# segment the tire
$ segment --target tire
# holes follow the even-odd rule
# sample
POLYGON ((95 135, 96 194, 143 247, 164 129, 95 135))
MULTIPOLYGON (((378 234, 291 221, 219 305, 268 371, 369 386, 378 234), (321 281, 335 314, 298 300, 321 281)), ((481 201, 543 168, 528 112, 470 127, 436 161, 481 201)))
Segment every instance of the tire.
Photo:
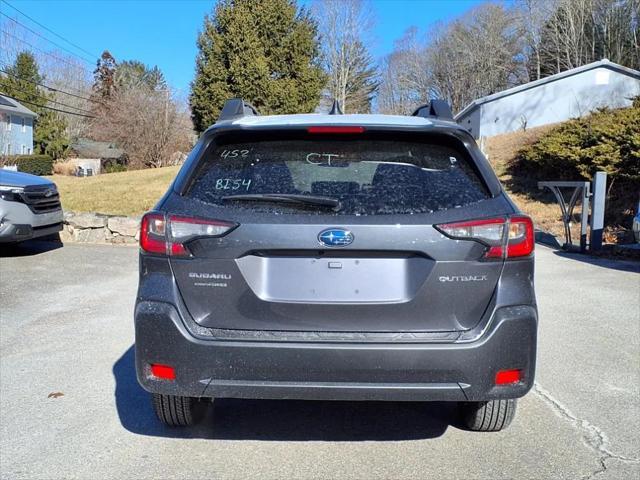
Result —
POLYGON ((191 426, 197 423, 203 415, 205 406, 198 398, 158 394, 153 393, 152 398, 153 408, 158 419, 164 424, 171 427, 191 426))
POLYGON ((516 399, 506 399, 502 400, 493 400, 486 402, 475 402, 464 404, 463 409, 463 418, 464 424, 469 430, 483 432, 496 432, 506 429, 510 424, 515 416, 517 401, 516 399))

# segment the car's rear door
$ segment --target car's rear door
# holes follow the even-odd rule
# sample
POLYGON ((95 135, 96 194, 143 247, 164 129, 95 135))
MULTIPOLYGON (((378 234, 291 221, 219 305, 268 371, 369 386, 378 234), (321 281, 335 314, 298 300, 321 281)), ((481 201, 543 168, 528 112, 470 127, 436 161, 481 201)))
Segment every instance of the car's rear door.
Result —
POLYGON ((507 213, 510 207, 504 199, 492 196, 468 152, 457 139, 443 135, 378 132, 313 134, 297 132, 219 135, 202 156, 196 173, 182 195, 174 195, 167 203, 168 212, 188 218, 215 219, 238 225, 222 236, 197 238, 186 243, 187 257, 172 257, 171 264, 184 304, 196 322, 206 327, 227 329, 323 332, 446 332, 466 330, 476 325, 489 305, 501 273, 502 259, 486 259, 487 246, 475 241, 459 241, 442 234, 434 225, 507 213), (287 202, 268 196, 276 194, 338 200, 340 206, 287 202))

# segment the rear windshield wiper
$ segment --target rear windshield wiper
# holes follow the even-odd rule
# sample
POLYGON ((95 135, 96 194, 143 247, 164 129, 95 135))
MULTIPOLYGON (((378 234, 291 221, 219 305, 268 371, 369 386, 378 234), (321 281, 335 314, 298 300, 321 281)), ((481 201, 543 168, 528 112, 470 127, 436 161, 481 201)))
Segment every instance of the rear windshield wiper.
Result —
POLYGON ((323 196, 319 196, 296 194, 288 194, 268 193, 266 194, 244 194, 232 195, 221 197, 222 201, 247 201, 270 202, 288 203, 295 204, 312 205, 316 206, 329 207, 337 211, 341 206, 339 199, 323 196))

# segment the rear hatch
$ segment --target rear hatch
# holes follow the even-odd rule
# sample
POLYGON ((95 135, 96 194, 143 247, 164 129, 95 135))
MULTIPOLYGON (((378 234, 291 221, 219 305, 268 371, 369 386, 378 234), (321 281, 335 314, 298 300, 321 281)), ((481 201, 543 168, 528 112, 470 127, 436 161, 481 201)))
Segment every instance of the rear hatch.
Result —
POLYGON ((174 216, 169 229, 175 237, 171 266, 184 304, 195 321, 206 328, 311 332, 457 332, 475 327, 488 307, 502 270, 502 258, 485 259, 489 246, 477 241, 455 240, 433 225, 510 213, 508 204, 500 195, 493 199, 470 153, 459 140, 449 135, 400 132, 321 131, 316 134, 298 130, 283 132, 231 132, 217 135, 204 149, 182 195, 173 194, 164 206, 174 216))

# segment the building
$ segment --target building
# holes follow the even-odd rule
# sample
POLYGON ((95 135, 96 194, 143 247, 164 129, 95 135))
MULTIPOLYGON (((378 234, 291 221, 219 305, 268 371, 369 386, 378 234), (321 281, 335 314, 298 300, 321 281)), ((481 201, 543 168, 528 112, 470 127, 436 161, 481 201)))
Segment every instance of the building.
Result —
POLYGON ((0 155, 24 155, 33 153, 33 127, 36 114, 13 99, 6 96, 0 95, 0 155))
POLYGON ((565 121, 569 119, 584 116, 595 109, 603 107, 618 108, 630 106, 633 97, 640 95, 640 72, 617 64, 604 59, 593 63, 512 88, 475 100, 455 116, 455 120, 470 131, 475 138, 488 137, 503 133, 565 121))
POLYGON ((118 165, 126 165, 128 159, 124 150, 116 147, 114 143, 110 142, 100 142, 85 138, 81 138, 71 144, 69 148, 69 159, 78 167, 92 175, 98 174, 108 167, 118 165))

